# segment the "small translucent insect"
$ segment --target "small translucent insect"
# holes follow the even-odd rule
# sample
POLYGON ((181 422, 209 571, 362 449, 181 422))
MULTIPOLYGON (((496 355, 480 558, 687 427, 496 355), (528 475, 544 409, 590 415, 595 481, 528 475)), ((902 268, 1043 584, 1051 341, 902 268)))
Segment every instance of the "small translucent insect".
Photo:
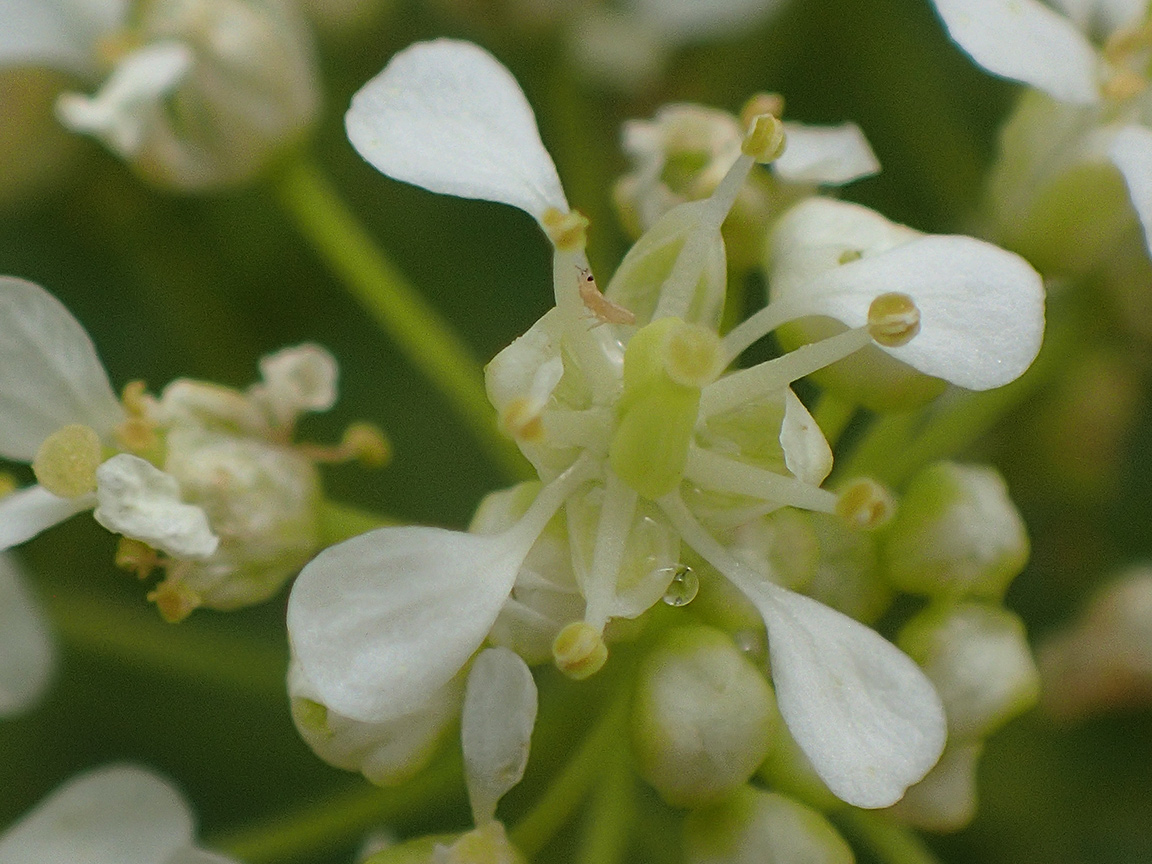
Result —
POLYGON ((621 324, 635 324, 635 316, 631 311, 605 298, 598 288, 591 272, 588 268, 579 268, 579 295, 585 307, 600 323, 621 324))

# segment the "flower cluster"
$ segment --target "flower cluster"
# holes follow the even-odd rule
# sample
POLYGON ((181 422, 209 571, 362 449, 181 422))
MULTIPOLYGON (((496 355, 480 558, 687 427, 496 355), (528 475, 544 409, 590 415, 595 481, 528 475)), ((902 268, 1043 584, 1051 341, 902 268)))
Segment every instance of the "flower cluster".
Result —
MULTIPOLYGON (((900 369, 975 390, 995 388, 1020 376, 1038 351, 1043 328, 1043 293, 1038 275, 1019 257, 968 237, 922 235, 857 206, 811 197, 772 218, 772 300, 726 334, 719 331, 728 284, 722 225, 758 163, 813 161, 825 137, 788 134, 773 113, 751 113, 733 161, 702 198, 673 205, 648 225, 601 293, 585 255, 586 219, 569 207, 526 100, 509 72, 485 51, 468 43, 441 40, 411 46, 357 94, 346 120, 350 139, 362 155, 387 175, 437 192, 512 204, 536 219, 552 246, 555 306, 487 366, 488 391, 502 427, 534 465, 540 480, 494 495, 482 506, 470 533, 423 527, 383 528, 326 550, 305 568, 292 590, 288 614, 296 704, 321 755, 345 738, 373 746, 332 760, 349 768, 372 761, 413 728, 445 728, 465 671, 485 642, 509 648, 532 664, 550 658, 569 677, 583 679, 603 668, 621 620, 650 620, 652 607, 691 601, 698 569, 739 590, 766 629, 774 699, 754 697, 753 721, 774 701, 792 739, 821 781, 841 800, 870 809, 893 804, 936 763, 945 745, 945 710, 930 680, 911 659, 863 623, 785 585, 770 555, 747 555, 736 540, 795 507, 834 520, 844 534, 874 529, 891 517, 895 505, 886 490, 865 477, 825 490, 833 453, 791 383, 865 350, 900 369), (810 324, 810 344, 753 367, 730 369, 747 347, 788 323, 810 324)), ((720 658, 708 668, 736 670, 746 662, 723 634, 684 638, 720 658)), ((760 761, 754 758, 723 789, 745 782, 760 761)), ((851 147, 823 150, 831 162, 851 147)), ((754 729, 731 740, 759 741, 754 729)))
POLYGON ((373 427, 352 425, 340 446, 328 448, 292 444, 293 429, 300 413, 327 410, 336 402, 336 362, 327 351, 312 344, 287 349, 261 359, 262 381, 243 392, 206 382, 176 380, 156 398, 148 395, 142 382, 129 383, 118 400, 86 331, 57 300, 36 284, 5 276, 0 281, 0 353, 7 374, 0 386, 0 456, 31 465, 38 483, 0 498, 0 548, 7 549, 86 509, 107 529, 122 536, 117 562, 144 578, 159 566, 167 575, 149 595, 166 619, 177 622, 199 606, 227 610, 260 602, 271 596, 317 550, 320 496, 316 462, 359 458, 378 465, 387 459, 387 443, 373 427))

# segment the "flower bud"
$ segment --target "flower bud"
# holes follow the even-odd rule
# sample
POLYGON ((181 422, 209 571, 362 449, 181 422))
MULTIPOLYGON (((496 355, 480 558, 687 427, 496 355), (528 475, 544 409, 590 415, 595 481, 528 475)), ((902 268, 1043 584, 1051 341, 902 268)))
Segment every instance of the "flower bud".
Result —
POLYGON ((973 596, 999 598, 1027 561, 1029 546, 1026 529, 1000 475, 993 468, 942 462, 925 467, 910 482, 896 515, 881 539, 883 557, 889 579, 896 588, 912 593, 954 597, 973 596))
POLYGON ((785 796, 743 786, 718 804, 692 812, 684 821, 685 860, 690 864, 763 864, 767 862, 820 862, 824 864, 852 864, 854 857, 849 846, 830 823, 819 813, 785 796))
POLYGON ((745 783, 765 757, 773 739, 775 721, 774 698, 765 678, 722 632, 700 625, 672 630, 644 661, 639 676, 631 721, 633 746, 639 772, 672 806, 689 807, 710 802, 745 783))
POLYGON ((816 536, 819 553, 815 572, 803 592, 825 604, 864 623, 873 623, 886 611, 892 602, 893 592, 884 579, 879 567, 876 534, 855 529, 838 515, 812 513, 809 517, 816 536))
POLYGON ((319 105, 319 90, 310 37, 294 6, 281 0, 160 0, 143 5, 130 31, 117 35, 119 44, 144 46, 119 56, 111 74, 95 97, 66 93, 56 105, 61 121, 72 130, 95 135, 151 182, 185 191, 218 188, 252 181, 282 151, 293 145, 313 122, 319 105))
POLYGON ((887 810, 896 820, 923 830, 946 832, 960 830, 972 820, 977 807, 976 771, 983 743, 949 744, 936 766, 922 780, 909 788, 902 799, 887 810))
POLYGON ((977 603, 966 603, 958 606, 931 606, 910 620, 899 634, 897 645, 918 663, 935 686, 945 708, 950 738, 953 742, 978 740, 991 733, 1009 719, 1033 705, 1039 693, 1039 676, 1029 648, 1023 624, 1018 617, 1003 608, 977 603))

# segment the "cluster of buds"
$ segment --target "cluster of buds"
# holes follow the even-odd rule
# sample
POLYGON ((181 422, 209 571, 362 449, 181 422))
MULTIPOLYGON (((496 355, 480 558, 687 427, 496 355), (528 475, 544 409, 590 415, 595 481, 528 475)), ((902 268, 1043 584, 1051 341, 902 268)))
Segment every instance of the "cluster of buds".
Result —
POLYGON ((5 37, 0 42, 0 65, 7 67, 45 67, 70 73, 100 84, 95 96, 65 93, 56 102, 58 119, 71 130, 95 136, 149 181, 179 190, 202 190, 249 182, 264 171, 278 154, 294 145, 313 123, 319 106, 319 87, 309 32, 290 0, 161 0, 157 2, 5 3, 5 37))
POLYGON ((116 562, 145 578, 159 567, 166 575, 149 595, 167 620, 178 622, 198 606, 226 610, 261 602, 271 596, 318 549, 321 494, 316 462, 357 459, 377 466, 388 460, 388 446, 378 429, 355 423, 335 448, 292 443, 296 420, 303 412, 328 410, 335 403, 337 370, 334 358, 321 347, 309 344, 283 350, 260 360, 262 381, 243 391, 201 381, 175 380, 156 398, 148 395, 142 382, 129 383, 118 400, 88 334, 63 305, 38 285, 6 276, 0 280, 0 337, 6 374, 0 389, 0 456, 30 464, 38 484, 0 498, 0 548, 8 549, 81 511, 93 509, 96 521, 122 538, 116 562))
MULTIPOLYGON (((320 756, 383 783, 407 777, 452 721, 463 685, 494 646, 527 664, 551 661, 573 680, 585 679, 605 667, 613 640, 640 637, 649 648, 634 682, 632 741, 639 771, 675 807, 727 807, 748 843, 776 834, 844 861, 846 846, 819 815, 791 799, 747 786, 761 766, 789 763, 780 787, 804 773, 829 796, 868 809, 892 806, 938 762, 952 718, 932 682, 935 668, 925 652, 923 668, 861 621, 879 616, 893 590, 869 587, 881 544, 896 503, 882 487, 865 477, 822 488, 832 468, 832 449, 790 384, 866 350, 910 375, 979 390, 1003 385, 1023 372, 1037 352, 1043 328, 1043 291, 1038 275, 1019 257, 972 238, 922 235, 857 206, 809 198, 772 221, 774 284, 770 303, 725 334, 720 329, 729 269, 721 229, 751 174, 789 152, 785 128, 774 113, 750 114, 735 158, 704 197, 671 206, 644 231, 601 294, 585 256, 586 218, 569 208, 553 163, 541 144, 531 109, 511 74, 488 53, 469 43, 440 40, 402 50, 355 98, 346 123, 353 144, 378 170, 432 191, 516 205, 536 219, 552 246, 555 306, 487 366, 488 391, 502 427, 536 468, 539 480, 488 496, 468 533, 421 526, 377 529, 324 551, 306 567, 292 589, 287 619, 294 660, 289 682, 298 725, 320 756), (745 349, 784 324, 817 321, 822 331, 802 348, 748 368, 729 369, 745 349), (746 614, 713 621, 693 603, 697 590, 740 597, 746 614), (808 530, 810 558, 794 555, 808 530)), ((484 735, 494 742, 525 719, 518 701, 489 702, 484 735)), ((957 564, 953 581, 994 582, 1011 566, 993 554, 995 574, 957 564)), ((707 823, 690 818, 698 858, 711 861, 707 823)), ((931 515, 913 506, 903 532, 927 531, 931 515)), ((948 552, 983 560, 979 525, 975 551, 960 536, 948 552)), ((797 136, 798 161, 826 139, 797 136)), ((880 389, 885 368, 866 356, 866 373, 880 389)), ((464 696, 465 731, 475 727, 464 696)), ((1021 564, 1018 548, 1002 555, 1021 564)))

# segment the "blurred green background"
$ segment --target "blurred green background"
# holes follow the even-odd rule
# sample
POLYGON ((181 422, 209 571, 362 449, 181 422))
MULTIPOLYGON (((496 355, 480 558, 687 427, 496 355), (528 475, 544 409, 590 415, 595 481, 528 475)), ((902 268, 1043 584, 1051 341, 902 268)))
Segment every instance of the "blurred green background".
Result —
MULTIPOLYGON (((530 218, 512 208, 433 195, 386 179, 361 161, 342 134, 342 115, 352 93, 400 48, 417 39, 448 35, 479 40, 511 68, 529 97, 572 204, 593 218, 590 254, 599 271, 608 274, 627 246, 610 209, 610 183, 625 167, 617 142, 622 119, 649 116, 663 102, 694 101, 736 111, 752 92, 770 90, 785 94, 789 120, 860 123, 884 166, 882 175, 849 186, 844 195, 925 231, 962 231, 979 200, 999 121, 1011 106, 1016 88, 983 74, 949 43, 926 0, 793 0, 782 13, 740 37, 677 51, 660 85, 624 96, 587 81, 566 57, 556 34, 501 25, 488 5, 473 1, 464 15, 399 1, 366 30, 319 40, 327 104, 310 149, 396 264, 485 361, 551 306, 549 251, 530 218)), ((341 364, 340 401, 330 413, 305 420, 301 438, 334 442, 348 422, 365 418, 385 428, 395 447, 394 463, 376 474, 345 466, 324 473, 329 496, 408 521, 462 527, 482 495, 505 482, 441 399, 392 347, 296 232, 267 185, 211 197, 183 197, 152 190, 94 143, 83 141, 65 173, 47 188, 0 205, 0 272, 37 281, 61 299, 88 328, 116 386, 142 377, 154 391, 179 375, 245 386, 255 378, 257 358, 284 345, 313 340, 330 348, 341 364)), ((112 568, 115 539, 82 516, 24 546, 22 555, 57 624, 63 646, 58 680, 48 699, 32 714, 0 724, 0 825, 10 821, 75 771, 113 760, 143 761, 178 780, 200 813, 203 836, 212 839, 365 783, 318 761, 292 730, 283 689, 285 593, 261 608, 225 615, 201 610, 180 626, 162 624, 131 577, 112 568)), ((1152 862, 1152 715, 1139 709, 1062 727, 1036 709, 992 738, 981 766, 981 812, 970 829, 930 841, 945 862, 1066 863, 1152 862)), ((1007 599, 1037 638, 1068 619, 1092 586, 1115 567, 1148 557, 1152 540, 1152 440, 1142 382, 1136 409, 1101 482, 1072 484, 1036 454, 1030 431, 1039 403, 1022 405, 978 454, 1001 464, 1033 533, 1034 561, 1007 599)), ((448 825, 467 822, 462 795, 442 803, 448 825)), ((1094 462, 1090 442, 1067 441, 1067 459, 1094 462)), ((352 850, 341 846, 301 861, 348 862, 352 850)), ((401 833, 431 827, 412 818, 397 825, 401 833)), ((1120 342, 1110 348, 1119 353, 1145 349, 1120 342)))

